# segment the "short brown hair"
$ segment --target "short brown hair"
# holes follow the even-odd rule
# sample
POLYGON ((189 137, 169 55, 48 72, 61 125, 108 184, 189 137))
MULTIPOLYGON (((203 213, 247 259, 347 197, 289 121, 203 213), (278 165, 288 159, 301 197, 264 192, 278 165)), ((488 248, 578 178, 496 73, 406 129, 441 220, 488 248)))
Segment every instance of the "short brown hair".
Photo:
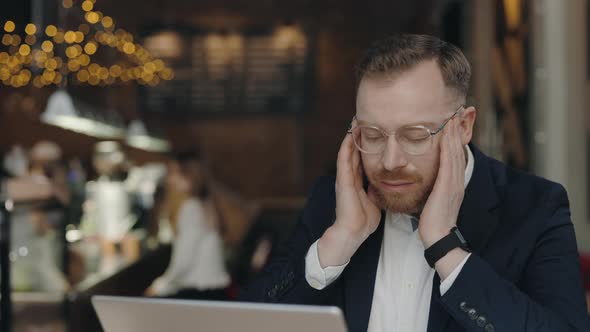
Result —
POLYGON ((452 89, 463 99, 467 96, 471 74, 471 67, 466 57, 459 48, 434 36, 411 34, 400 34, 391 36, 377 41, 372 44, 361 59, 356 69, 357 87, 361 80, 366 77, 396 74, 410 69, 419 63, 429 60, 436 60, 446 86, 452 89))

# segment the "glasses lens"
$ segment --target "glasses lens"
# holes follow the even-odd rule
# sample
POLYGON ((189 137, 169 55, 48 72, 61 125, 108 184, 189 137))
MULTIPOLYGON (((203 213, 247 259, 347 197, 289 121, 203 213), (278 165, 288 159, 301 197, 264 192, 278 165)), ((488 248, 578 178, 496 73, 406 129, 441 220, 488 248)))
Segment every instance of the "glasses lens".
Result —
POLYGON ((376 128, 359 126, 353 129, 353 134, 354 142, 358 149, 363 152, 368 153, 380 153, 385 145, 387 140, 385 136, 376 128))
POLYGON ((409 154, 416 155, 424 154, 429 148, 432 142, 430 132, 426 128, 418 127, 404 127, 400 128, 396 134, 396 138, 401 147, 409 154))

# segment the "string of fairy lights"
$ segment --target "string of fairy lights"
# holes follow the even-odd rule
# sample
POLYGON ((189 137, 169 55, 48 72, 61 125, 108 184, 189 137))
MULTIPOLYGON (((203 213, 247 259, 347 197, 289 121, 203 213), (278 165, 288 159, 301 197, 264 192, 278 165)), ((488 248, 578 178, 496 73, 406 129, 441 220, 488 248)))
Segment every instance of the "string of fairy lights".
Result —
POLYGON ((116 28, 115 20, 99 11, 95 10, 96 0, 75 1, 71 0, 62 0, 62 7, 69 9, 79 6, 84 14, 84 23, 80 24, 76 30, 68 30, 52 25, 41 27, 31 23, 24 25, 24 31, 18 33, 16 24, 11 20, 4 22, 0 47, 0 81, 3 85, 17 88, 31 85, 37 88, 54 85, 62 85, 66 78, 78 84, 94 86, 104 86, 124 82, 134 81, 143 85, 156 86, 163 80, 171 80, 174 76, 173 70, 160 59, 153 56, 150 51, 134 41, 134 35, 121 28, 116 28), (96 55, 100 48, 114 48, 124 56, 116 64, 108 65, 96 63, 96 55))

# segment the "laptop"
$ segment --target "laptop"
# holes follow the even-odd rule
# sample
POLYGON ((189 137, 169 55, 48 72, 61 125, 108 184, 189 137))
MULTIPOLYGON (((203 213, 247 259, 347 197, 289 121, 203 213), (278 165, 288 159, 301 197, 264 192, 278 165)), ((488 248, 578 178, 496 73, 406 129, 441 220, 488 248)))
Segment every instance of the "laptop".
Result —
POLYGON ((92 302, 105 332, 206 332, 210 331, 221 332, 285 332, 318 331, 343 332, 347 331, 343 315, 340 309, 336 307, 229 302, 141 298, 105 296, 92 296, 92 302))

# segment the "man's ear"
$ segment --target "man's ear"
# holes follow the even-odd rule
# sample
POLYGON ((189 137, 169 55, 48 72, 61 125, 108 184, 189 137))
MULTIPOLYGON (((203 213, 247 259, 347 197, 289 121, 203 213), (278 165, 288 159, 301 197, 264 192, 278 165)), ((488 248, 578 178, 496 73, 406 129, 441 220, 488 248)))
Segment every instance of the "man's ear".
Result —
POLYGON ((476 116, 476 111, 475 107, 472 106, 465 108, 460 116, 461 138, 463 146, 467 144, 471 141, 473 134, 473 127, 475 122, 476 116))

